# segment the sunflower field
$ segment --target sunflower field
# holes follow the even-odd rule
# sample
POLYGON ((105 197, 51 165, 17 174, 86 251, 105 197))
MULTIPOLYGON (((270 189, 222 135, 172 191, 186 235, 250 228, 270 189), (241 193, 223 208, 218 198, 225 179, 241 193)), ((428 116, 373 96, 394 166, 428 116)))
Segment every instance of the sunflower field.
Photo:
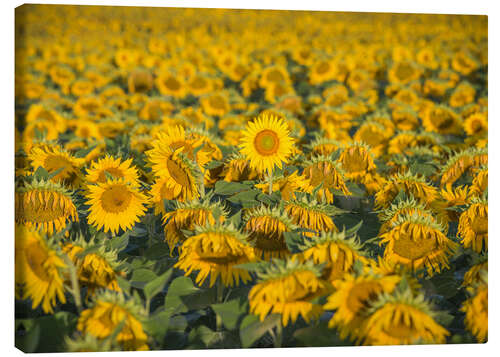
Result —
POLYGON ((15 142, 15 346, 26 352, 145 350, 271 347, 468 343, 486 343, 488 334, 488 37, 486 16, 394 14, 81 6, 25 5, 16 9, 15 142))

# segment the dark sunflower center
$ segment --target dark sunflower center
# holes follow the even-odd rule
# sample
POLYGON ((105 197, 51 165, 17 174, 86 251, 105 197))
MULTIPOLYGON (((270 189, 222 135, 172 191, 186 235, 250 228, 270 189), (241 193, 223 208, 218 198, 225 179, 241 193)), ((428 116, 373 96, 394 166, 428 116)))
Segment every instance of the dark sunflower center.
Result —
POLYGON ((429 255, 436 251, 438 249, 438 245, 435 238, 430 237, 422 239, 417 242, 413 241, 410 236, 405 234, 400 237, 400 239, 396 240, 394 244, 394 252, 398 255, 407 259, 412 260, 420 259, 429 255))
POLYGON ((277 152, 279 147, 279 140, 278 136, 275 132, 271 130, 266 129, 259 132, 256 136, 254 140, 254 144, 255 148, 259 154, 266 156, 271 155, 277 152))
POLYGON ((113 213, 119 213, 124 211, 127 209, 132 198, 132 194, 127 187, 120 185, 116 185, 118 186, 113 186, 104 192, 101 197, 102 206, 105 211, 113 213))

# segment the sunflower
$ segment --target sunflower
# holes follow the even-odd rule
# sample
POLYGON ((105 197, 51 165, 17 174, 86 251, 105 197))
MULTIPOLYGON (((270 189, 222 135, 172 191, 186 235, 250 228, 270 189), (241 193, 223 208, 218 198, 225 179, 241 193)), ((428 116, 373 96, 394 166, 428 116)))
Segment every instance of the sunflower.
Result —
POLYGON ((474 176, 470 190, 471 195, 476 196, 482 196, 488 187, 488 167, 486 166, 482 166, 476 171, 476 175, 474 176))
POLYGON ((280 82, 284 81, 286 83, 290 84, 291 82, 288 71, 282 66, 277 65, 275 66, 271 66, 266 68, 261 71, 259 82, 259 86, 262 88, 265 88, 270 85, 280 82))
POLYGON ((421 75, 421 70, 418 65, 413 62, 409 61, 401 61, 393 64, 393 66, 389 69, 388 74, 388 80, 393 83, 402 84, 407 84, 411 82, 419 79, 421 75))
POLYGON ((367 308, 383 293, 391 293, 399 282, 401 278, 397 275, 382 276, 371 274, 364 274, 357 277, 351 274, 346 274, 343 279, 339 279, 333 282, 334 293, 328 297, 326 304, 322 307, 326 310, 336 310, 328 325, 331 328, 336 328, 339 332, 341 339, 352 338, 360 338, 360 330, 365 319, 365 313, 367 308))
POLYGON ((310 149, 312 155, 320 156, 319 155, 327 156, 344 147, 344 145, 342 142, 317 135, 316 135, 315 139, 308 144, 304 146, 310 149))
POLYGON ((180 194, 176 196, 174 194, 174 187, 169 187, 167 179, 157 178, 151 187, 149 194, 150 199, 149 200, 151 204, 154 208, 155 215, 160 214, 162 215, 167 213, 164 206, 164 200, 175 200, 180 194))
POLYGON ((487 114, 482 112, 474 113, 468 116, 465 120, 463 124, 465 132, 470 136, 486 134, 488 133, 488 123, 487 114))
POLYGON ((324 59, 318 61, 312 65, 309 71, 309 81, 311 85, 317 85, 327 81, 333 80, 337 75, 337 69, 334 62, 330 59, 324 59))
POLYGON ((250 166, 261 173, 271 173, 276 165, 282 169, 282 162, 286 163, 293 150, 294 140, 289 136, 290 132, 286 123, 283 119, 265 113, 260 115, 252 122, 248 124, 243 134, 242 141, 240 145, 241 153, 246 156, 250 162, 250 166))
POLYGON ((146 93, 150 91, 153 86, 153 77, 151 73, 147 70, 143 69, 137 69, 132 71, 128 77, 127 83, 128 85, 128 89, 129 93, 146 93))
POLYGON ((167 95, 171 96, 175 98, 184 98, 186 95, 186 86, 183 78, 179 76, 175 76, 174 74, 167 72, 161 74, 156 78, 155 83, 159 91, 163 95, 167 95))
POLYGON ((479 62, 474 59, 470 54, 464 51, 457 51, 453 57, 451 63, 452 68, 459 73, 466 76, 470 74, 479 68, 479 62))
POLYGON ((29 158, 34 169, 41 167, 47 170, 49 174, 56 173, 51 179, 54 182, 69 186, 71 188, 78 188, 81 182, 81 175, 80 168, 83 164, 84 160, 80 158, 76 158, 72 156, 67 152, 56 147, 45 146, 43 147, 37 147, 33 148, 29 155, 29 158))
POLYGON ((386 148, 389 138, 393 135, 389 135, 386 128, 381 124, 375 121, 365 121, 358 129, 354 135, 353 139, 358 142, 363 142, 370 146, 373 156, 378 157, 383 154, 386 148))
POLYGON ((101 134, 100 134, 98 125, 94 122, 90 120, 89 120, 80 119, 76 121, 76 126, 74 130, 75 136, 79 137, 80 138, 87 139, 98 140, 102 138, 101 134))
MULTIPOLYGON (((237 152, 230 155, 225 161, 223 171, 221 175, 225 181, 232 182, 239 182, 249 180, 253 180, 257 178, 258 174, 256 170, 250 167, 250 162, 246 159, 244 155, 239 152, 237 152)), ((265 185, 266 189, 265 192, 267 192, 267 185, 265 185)))
POLYGON ((443 216, 449 221, 458 221, 460 214, 456 210, 452 209, 456 207, 465 205, 469 202, 472 192, 468 186, 458 186, 453 189, 450 184, 445 187, 445 188, 440 191, 441 200, 436 202, 433 206, 440 210, 442 216, 443 216))
POLYGON ((77 330, 85 335, 89 334, 102 341, 111 335, 124 320, 124 325, 116 337, 116 340, 120 345, 123 350, 131 351, 138 350, 148 350, 147 341, 148 337, 144 331, 144 324, 147 314, 139 301, 132 299, 127 300, 122 293, 107 291, 96 294, 89 308, 83 311, 77 321, 77 330))
POLYGON ((374 162, 370 147, 363 143, 358 142, 354 142, 344 149, 342 151, 339 157, 339 161, 341 164, 347 178, 357 181, 361 180, 363 176, 376 170, 376 166, 374 162))
POLYGON ((409 289, 402 292, 395 291, 392 295, 382 294, 369 311, 362 332, 365 345, 388 345, 425 343, 423 344, 445 343, 449 332, 435 321, 436 314, 425 300, 422 294, 414 296, 409 289))
MULTIPOLYGON (((299 175, 297 170, 291 174, 285 173, 277 175, 273 175, 271 179, 272 190, 273 192, 277 191, 281 191, 281 196, 284 200, 288 200, 296 198, 296 192, 301 191, 301 187, 302 187, 306 184, 303 176, 299 175)), ((255 183, 255 187, 259 189, 264 193, 269 193, 269 182, 255 183)))
POLYGON ((450 157, 447 162, 442 168, 440 173, 441 179, 441 186, 452 184, 456 181, 472 167, 477 167, 486 166, 488 162, 488 148, 480 148, 480 149, 472 147, 457 153, 450 157))
POLYGON ((67 254, 77 269, 78 280, 81 285, 87 287, 87 296, 95 295, 96 290, 103 288, 120 292, 121 290, 117 281, 117 276, 123 276, 126 272, 124 268, 117 259, 118 251, 110 250, 106 250, 103 245, 98 245, 92 240, 87 243, 81 235, 76 240, 67 242, 62 245, 62 252, 67 254), (97 246, 97 250, 87 253, 82 257, 81 255, 85 250, 97 246))
MULTIPOLYGON (((182 140, 179 144, 163 135, 153 143, 153 148, 146 153, 152 165, 154 175, 164 180, 167 187, 174 189, 174 196, 182 200, 189 200, 199 196, 199 185, 203 177, 199 168, 189 157, 189 155, 194 155, 193 147, 189 141, 182 140), (172 149, 177 146, 178 144, 178 148, 172 149)), ((208 159, 201 159, 202 160, 208 162, 208 159)))
POLYGON ((206 76, 199 74, 197 74, 191 78, 187 84, 187 88, 190 93, 195 96, 201 96, 210 93, 213 89, 213 84, 211 79, 210 79, 206 76))
POLYGON ((483 343, 487 342, 488 332, 488 287, 487 270, 480 270, 480 281, 471 288, 469 290, 471 297, 464 302, 461 311, 465 312, 465 324, 468 330, 471 331, 476 338, 478 342, 483 343))
POLYGON ((68 220, 73 221, 78 221, 77 211, 70 194, 67 190, 58 184, 48 181, 41 181, 33 180, 33 182, 27 184, 23 187, 16 190, 15 197, 15 219, 17 224, 24 224, 30 228, 41 230, 50 234, 61 231, 65 228, 68 220))
POLYGON ((445 135, 450 134, 460 135, 462 131, 462 123, 459 116, 451 109, 443 105, 435 105, 424 111, 422 119, 422 123, 426 131, 430 132, 434 132, 445 135))
POLYGON ((331 190, 339 191, 342 195, 349 195, 350 193, 345 183, 345 173, 333 159, 332 155, 327 156, 321 155, 319 156, 315 156, 303 163, 304 167, 303 175, 305 179, 304 186, 301 188, 306 192, 310 194, 320 185, 323 185, 317 192, 317 199, 329 203, 333 203, 334 195, 331 190))
POLYGON ((412 174, 409 170, 403 174, 397 174, 391 177, 382 190, 375 194, 375 207, 378 209, 383 208, 387 208, 402 189, 407 196, 412 196, 420 203, 428 205, 435 201, 438 197, 438 193, 437 189, 426 182, 425 178, 412 174))
POLYGON ((124 179, 125 182, 135 187, 139 186, 137 169, 132 164, 132 158, 122 161, 121 158, 114 158, 108 155, 105 156, 105 157, 91 163, 91 168, 87 169, 86 181, 92 184, 105 183, 108 179, 124 179))
POLYGON ((175 202, 175 210, 164 214, 163 219, 165 226, 165 240, 168 244, 171 252, 172 252, 177 243, 181 243, 185 241, 186 237, 182 230, 194 230, 196 226, 214 225, 218 222, 222 223, 227 218, 228 214, 224 207, 219 201, 211 203, 212 195, 208 194, 202 200, 198 199, 186 202, 175 202), (216 221, 216 211, 219 215, 216 221))
POLYGON ((186 276, 190 275, 194 270, 199 271, 196 278, 196 283, 201 286, 210 274, 210 286, 213 286, 219 275, 224 286, 237 286, 240 282, 245 283, 251 280, 251 276, 247 270, 239 269, 234 266, 254 261, 256 260, 253 248, 246 241, 246 237, 242 234, 231 224, 226 224, 216 223, 212 225, 209 224, 202 227, 196 226, 195 231, 195 235, 186 239, 181 246, 179 260, 174 266, 184 271, 186 276))
POLYGON ((161 120, 164 115, 170 115, 174 108, 173 104, 167 101, 162 98, 148 97, 147 101, 143 105, 139 112, 139 118, 142 119, 152 121, 157 121, 161 120))
POLYGON ((26 115, 26 120, 27 124, 34 124, 38 122, 43 122, 48 124, 54 132, 58 133, 56 134, 63 133, 66 129, 66 121, 53 107, 52 109, 50 106, 42 104, 33 104, 30 106, 26 115))
POLYGON ((282 258, 291 254, 286 244, 283 233, 292 231, 297 228, 292 222, 289 216, 282 209, 276 208, 272 208, 261 206, 246 213, 244 217, 245 225, 243 230, 249 234, 248 239, 255 248, 255 252, 257 256, 262 257, 267 260, 275 257, 282 258))
POLYGON ((392 229, 380 235, 380 245, 386 244, 384 254, 384 258, 391 262, 404 265, 415 271, 425 267, 429 275, 432 276, 434 272, 439 273, 443 267, 448 268, 448 258, 456 248, 456 243, 446 237, 443 233, 444 229, 443 225, 426 216, 420 216, 415 213, 400 215, 392 224, 392 229))
POLYGON ((391 230, 394 224, 400 216, 407 215, 416 215, 429 218, 429 219, 443 224, 444 233, 447 233, 447 226, 446 211, 439 215, 437 215, 423 204, 416 201, 414 197, 411 196, 404 200, 400 200, 395 203, 393 203, 379 214, 379 219, 383 223, 380 229, 379 234, 385 233, 391 230))
POLYGON ((417 129, 419 125, 419 122, 417 114, 410 106, 406 105, 401 105, 399 104, 393 108, 392 113, 392 118, 395 125, 397 129, 404 131, 409 131, 417 129))
POLYGON ((292 219, 292 222, 302 228, 306 228, 314 232, 306 232, 305 235, 310 237, 311 236, 319 234, 322 232, 338 231, 338 230, 330 216, 343 212, 334 207, 324 203, 320 203, 313 199, 309 199, 306 195, 301 195, 301 198, 288 199, 285 204, 285 210, 292 219))
POLYGON ((32 302, 32 309, 36 309, 40 305, 45 313, 53 313, 53 309, 56 305, 58 299, 63 305, 66 301, 64 293, 64 281, 62 272, 66 267, 56 247, 52 241, 46 240, 37 232, 32 230, 25 226, 21 225, 16 225, 15 230, 15 271, 16 297, 24 299, 30 298, 32 302))
POLYGON ((472 198, 467 210, 460 215, 457 235, 462 239, 461 242, 466 248, 471 248, 476 252, 480 252, 484 249, 486 252, 488 248, 488 204, 487 199, 481 198, 472 198))
POLYGON ((325 264, 322 276, 323 279, 332 282, 336 280, 341 279, 347 274, 353 272, 355 262, 360 262, 368 266, 369 260, 363 255, 362 246, 356 236, 350 236, 345 231, 339 232, 329 232, 323 232, 316 236, 305 239, 298 247, 303 251, 297 256, 300 261, 312 260, 316 264, 325 264))
POLYGON ((147 199, 146 196, 137 189, 126 182, 122 177, 121 179, 116 179, 108 180, 104 183, 99 183, 88 187, 89 192, 85 195, 88 201, 85 203, 90 206, 89 209, 88 222, 99 230, 104 228, 104 232, 110 231, 115 235, 120 228, 124 230, 131 229, 134 224, 139 221, 139 217, 145 215, 147 199))
POLYGON ((488 271, 488 259, 487 255, 482 255, 473 259, 471 268, 465 273, 462 286, 468 288, 473 287, 482 282, 482 278, 483 273, 488 271))
POLYGON ((226 95, 222 92, 214 92, 216 93, 211 93, 204 96, 200 99, 200 103, 203 110, 207 115, 212 116, 217 116, 221 117, 228 113, 231 109, 230 105, 229 100, 226 95))
POLYGON ((288 261, 274 260, 264 268, 257 272, 258 281, 252 288, 249 293, 250 312, 259 316, 261 322, 270 313, 277 313, 282 315, 282 324, 287 327, 289 321, 295 323, 299 315, 308 323, 314 319, 318 319, 323 311, 322 306, 313 300, 329 291, 328 284, 320 279, 320 270, 311 262, 301 263, 293 259, 288 261))

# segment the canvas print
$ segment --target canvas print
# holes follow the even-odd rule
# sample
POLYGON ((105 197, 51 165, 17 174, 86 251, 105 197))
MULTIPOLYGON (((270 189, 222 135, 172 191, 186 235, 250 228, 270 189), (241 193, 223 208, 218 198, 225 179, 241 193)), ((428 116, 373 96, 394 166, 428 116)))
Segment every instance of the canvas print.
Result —
POLYGON ((485 343, 488 338, 488 40, 487 16, 293 11, 43 5, 23 5, 15 11, 15 345, 24 352, 174 350, 187 349, 485 343))

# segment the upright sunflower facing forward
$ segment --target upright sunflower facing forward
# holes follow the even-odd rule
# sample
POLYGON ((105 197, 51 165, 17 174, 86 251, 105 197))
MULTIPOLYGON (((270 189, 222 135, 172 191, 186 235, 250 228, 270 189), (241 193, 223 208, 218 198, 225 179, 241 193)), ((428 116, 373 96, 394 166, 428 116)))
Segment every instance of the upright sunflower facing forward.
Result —
POLYGON ((86 203, 91 207, 89 209, 88 222, 93 225, 99 230, 104 228, 104 232, 111 231, 114 235, 118 232, 120 228, 124 230, 131 229, 134 224, 139 221, 139 217, 144 215, 146 210, 145 205, 147 201, 146 196, 137 189, 126 183, 123 179, 109 180, 104 183, 99 183, 96 185, 89 186, 89 193, 85 196, 89 199, 86 203))
POLYGON ((287 162, 289 156, 291 155, 294 144, 293 138, 291 138, 288 126, 284 120, 276 116, 267 113, 263 113, 257 117, 254 121, 249 123, 244 131, 240 146, 242 154, 246 156, 250 162, 251 167, 262 173, 266 172, 268 173, 272 172, 275 166, 281 168, 283 162, 287 162))

